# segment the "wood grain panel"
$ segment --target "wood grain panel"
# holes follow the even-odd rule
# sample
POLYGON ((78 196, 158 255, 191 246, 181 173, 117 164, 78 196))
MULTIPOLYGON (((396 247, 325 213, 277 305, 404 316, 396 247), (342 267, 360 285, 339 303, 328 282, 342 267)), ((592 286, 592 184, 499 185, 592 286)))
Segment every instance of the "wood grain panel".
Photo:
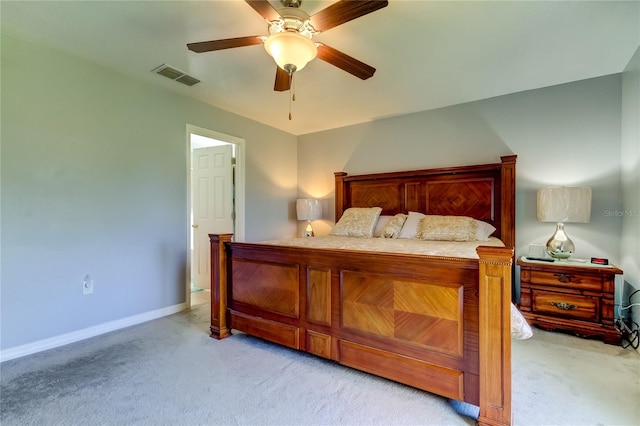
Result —
POLYGON ((241 313, 231 310, 230 315, 233 328, 251 335, 265 339, 294 349, 300 349, 300 332, 298 327, 288 325, 241 313))
POLYGON ((395 281, 394 286, 394 309, 402 311, 425 315, 457 321, 461 321, 462 293, 462 287, 459 285, 452 286, 432 285, 410 281, 395 281))
POLYGON ((395 337, 412 343, 430 347, 442 352, 458 356, 463 356, 463 288, 459 285, 431 285, 410 281, 396 281, 394 287, 395 333, 395 337))
POLYGON ((406 182, 404 189, 404 209, 399 211, 406 213, 410 211, 418 212, 423 211, 423 206, 421 201, 422 197, 421 190, 421 186, 420 182, 406 182))
POLYGON ((309 330, 307 332, 307 351, 318 356, 329 359, 331 358, 331 336, 309 330))
POLYGON ((327 268, 321 268, 309 267, 307 271, 307 294, 309 299, 307 304, 308 314, 308 318, 310 322, 327 325, 331 325, 331 270, 327 268))
POLYGON ((343 271, 341 275, 341 304, 342 308, 341 317, 342 327, 353 330, 365 332, 387 337, 393 337, 394 331, 393 286, 391 281, 383 276, 343 271))
POLYGON ((442 286, 409 280, 395 279, 381 275, 343 271, 341 275, 342 279, 342 327, 379 336, 401 340, 415 345, 428 347, 437 351, 457 356, 463 356, 463 341, 462 286, 455 284, 442 286))
POLYGON ((463 215, 486 221, 492 221, 495 219, 494 202, 494 178, 482 178, 456 181, 444 180, 431 182, 427 184, 427 204, 426 209, 429 214, 442 215, 463 215))
POLYGON ((403 206, 404 197, 404 187, 397 182, 385 183, 364 183, 354 182, 350 188, 350 196, 352 200, 352 207, 362 207, 377 206, 382 208, 382 214, 389 214, 401 210, 403 206))
POLYGON ((457 356, 462 356, 462 323, 457 321, 450 320, 405 312, 395 311, 395 317, 394 338, 415 344, 431 348, 439 352, 445 353, 457 356))
POLYGON ((285 265, 234 259, 232 269, 233 282, 231 293, 233 301, 291 317, 299 317, 299 289, 298 285, 299 265, 285 265))
POLYGON ((459 371, 434 365, 426 362, 346 341, 340 341, 340 363, 349 366, 403 383, 456 400, 464 400, 463 373, 459 371))

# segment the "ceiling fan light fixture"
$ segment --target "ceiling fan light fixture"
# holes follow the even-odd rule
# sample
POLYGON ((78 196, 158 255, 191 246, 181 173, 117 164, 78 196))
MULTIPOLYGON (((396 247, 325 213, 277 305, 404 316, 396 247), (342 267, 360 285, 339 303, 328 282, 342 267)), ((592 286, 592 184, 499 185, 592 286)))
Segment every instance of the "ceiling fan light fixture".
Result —
POLYGON ((312 40, 296 32, 290 31, 271 33, 264 42, 264 47, 267 52, 274 60, 279 67, 286 70, 292 66, 298 71, 304 68, 308 62, 314 59, 317 55, 317 46, 312 40))

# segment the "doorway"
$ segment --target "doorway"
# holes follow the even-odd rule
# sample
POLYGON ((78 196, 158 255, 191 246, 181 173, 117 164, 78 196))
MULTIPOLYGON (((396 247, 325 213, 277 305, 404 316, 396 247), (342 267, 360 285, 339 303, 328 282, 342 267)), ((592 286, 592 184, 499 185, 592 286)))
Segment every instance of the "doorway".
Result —
POLYGON ((208 301, 210 293, 210 277, 211 273, 209 239, 209 233, 234 233, 234 241, 244 241, 244 140, 239 138, 187 124, 188 195, 187 199, 188 219, 188 248, 186 267, 187 276, 186 301, 187 306, 208 301))

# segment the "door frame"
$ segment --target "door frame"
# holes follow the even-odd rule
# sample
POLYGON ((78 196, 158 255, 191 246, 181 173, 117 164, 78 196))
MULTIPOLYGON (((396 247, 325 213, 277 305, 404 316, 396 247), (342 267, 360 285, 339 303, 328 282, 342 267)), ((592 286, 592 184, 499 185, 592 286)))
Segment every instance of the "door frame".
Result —
POLYGON ((191 134, 194 134, 232 144, 235 146, 234 197, 234 205, 235 217, 234 228, 235 230, 234 241, 244 241, 245 235, 245 140, 241 138, 214 131, 189 124, 186 124, 186 162, 187 184, 186 191, 187 195, 186 212, 186 227, 187 243, 185 273, 186 277, 185 288, 186 294, 185 303, 188 308, 191 306, 191 265, 192 261, 191 256, 191 215, 190 211, 192 202, 191 195, 191 173, 192 164, 191 155, 191 134))

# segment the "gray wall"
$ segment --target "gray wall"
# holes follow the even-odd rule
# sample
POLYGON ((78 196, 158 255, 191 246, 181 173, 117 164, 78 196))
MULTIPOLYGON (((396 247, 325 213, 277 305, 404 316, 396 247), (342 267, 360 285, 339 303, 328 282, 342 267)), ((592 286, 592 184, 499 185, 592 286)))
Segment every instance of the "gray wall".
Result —
POLYGON ((60 52, 2 34, 1 231, 1 349, 12 348, 186 302, 187 217, 186 123, 245 139, 246 151, 246 241, 293 235, 296 224, 291 207, 297 195, 297 140, 294 136, 152 86, 60 52), (95 279, 95 293, 82 296, 82 280, 87 273, 95 279))
POLYGON ((298 181, 300 194, 324 198, 325 221, 314 226, 318 233, 327 232, 333 223, 334 194, 333 171, 345 171, 351 174, 441 167, 450 165, 499 162, 499 156, 517 154, 516 247, 517 255, 526 255, 529 244, 546 242, 556 227, 550 223, 538 223, 536 219, 536 190, 546 185, 590 185, 593 189, 591 224, 566 224, 566 230, 576 245, 575 257, 604 256, 619 265, 620 260, 620 238, 623 218, 606 215, 606 211, 622 210, 621 163, 621 74, 598 78, 503 96, 480 101, 301 136, 298 145, 298 181))
MULTIPOLYGON (((640 288, 640 47, 634 55, 623 73, 622 88, 622 177, 623 193, 621 255, 621 268, 625 271, 624 278, 625 283, 622 296, 624 301, 628 302, 629 295, 640 288)), ((632 310, 632 319, 640 325, 640 306, 635 306, 632 310)), ((640 304, 640 291, 632 297, 631 302, 640 304)))

